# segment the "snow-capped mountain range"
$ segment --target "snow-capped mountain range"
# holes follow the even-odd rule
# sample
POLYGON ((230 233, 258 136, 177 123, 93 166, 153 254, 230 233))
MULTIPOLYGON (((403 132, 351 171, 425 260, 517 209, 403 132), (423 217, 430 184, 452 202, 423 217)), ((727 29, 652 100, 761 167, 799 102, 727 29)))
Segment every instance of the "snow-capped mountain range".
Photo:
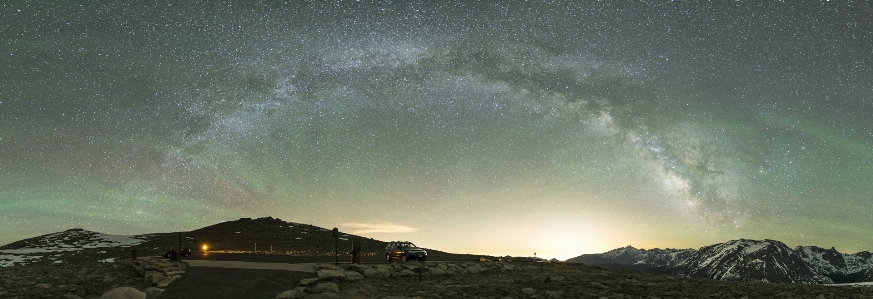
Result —
POLYGON ((814 246, 799 246, 793 249, 778 241, 772 240, 756 240, 740 239, 703 247, 697 250, 691 249, 637 249, 631 246, 616 249, 600 254, 586 254, 568 260, 568 262, 576 262, 607 267, 631 269, 732 281, 753 281, 757 280, 771 282, 812 284, 829 283, 849 283, 873 281, 873 258, 868 251, 851 254, 840 253, 833 248, 827 249, 814 246))

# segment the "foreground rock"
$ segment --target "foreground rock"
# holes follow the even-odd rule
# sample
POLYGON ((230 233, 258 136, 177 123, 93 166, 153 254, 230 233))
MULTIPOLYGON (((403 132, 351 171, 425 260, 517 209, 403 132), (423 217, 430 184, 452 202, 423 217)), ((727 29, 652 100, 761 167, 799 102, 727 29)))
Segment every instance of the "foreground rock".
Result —
POLYGON ((143 291, 149 294, 158 295, 162 294, 165 289, 182 278, 187 268, 187 264, 183 262, 179 263, 170 261, 168 259, 157 257, 141 257, 134 260, 122 260, 117 263, 129 267, 141 275, 144 281, 152 285, 143 291))
POLYGON ((178 265, 163 258, 153 257, 141 257, 136 260, 125 259, 102 262, 85 260, 79 263, 68 263, 34 264, 24 266, 4 267, 0 268, 0 298, 64 298, 68 299, 91 298, 155 298, 164 292, 164 288, 171 285, 183 277, 187 264, 178 265))
POLYGON ((317 274, 319 279, 322 280, 342 280, 346 278, 342 271, 336 270, 324 269, 320 269, 322 270, 317 270, 317 274))
MULTIPOLYGON (((100 254, 96 248, 90 251, 86 250, 78 254, 66 252, 58 254, 72 255, 62 262, 50 261, 43 263, 34 263, 22 266, 0 267, 0 298, 55 298, 78 299, 86 298, 90 299, 99 298, 111 290, 122 287, 130 287, 146 294, 147 298, 155 298, 159 292, 154 289, 146 290, 156 284, 145 273, 136 270, 132 259, 94 259, 100 254)), ((170 271, 180 271, 175 263, 155 260, 156 267, 152 271, 163 274, 162 265, 166 264, 168 268, 178 268, 170 271)), ((139 264, 153 264, 140 258, 139 264)))
POLYGON ((873 287, 846 287, 815 285, 730 282, 621 270, 605 269, 577 264, 551 263, 466 262, 462 263, 437 262, 384 264, 338 265, 347 278, 335 279, 328 282, 318 279, 303 279, 295 289, 276 295, 276 298, 495 298, 505 299, 510 298, 873 298, 873 287), (348 272, 363 273, 363 279, 350 280, 348 272))

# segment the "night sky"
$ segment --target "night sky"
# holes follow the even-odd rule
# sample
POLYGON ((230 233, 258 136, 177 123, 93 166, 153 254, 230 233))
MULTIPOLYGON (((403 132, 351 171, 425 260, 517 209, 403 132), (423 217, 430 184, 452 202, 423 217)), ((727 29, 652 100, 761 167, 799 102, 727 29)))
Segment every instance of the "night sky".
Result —
POLYGON ((229 220, 270 216, 385 240, 406 240, 448 252, 566 258, 623 246, 693 248, 740 238, 781 240, 790 246, 815 245, 850 253, 873 249, 873 9, 867 1, 715 1, 530 1, 416 1, 412 2, 196 1, 6 1, 0 11, 0 244, 76 227, 116 234, 186 231, 229 220))

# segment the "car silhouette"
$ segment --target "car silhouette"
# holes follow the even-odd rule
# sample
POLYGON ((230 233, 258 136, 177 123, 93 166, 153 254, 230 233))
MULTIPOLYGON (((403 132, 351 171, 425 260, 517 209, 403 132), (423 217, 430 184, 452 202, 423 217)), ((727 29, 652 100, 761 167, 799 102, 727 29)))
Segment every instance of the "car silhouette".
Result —
POLYGON ((427 252, 423 249, 416 246, 412 243, 407 241, 393 241, 389 242, 385 249, 385 253, 386 261, 390 262, 392 259, 396 258, 403 262, 411 259, 415 260, 424 261, 427 259, 427 252))
MULTIPOLYGON (((168 251, 162 256, 169 259, 174 260, 177 258, 175 249, 168 249, 168 251)), ((181 256, 184 258, 190 256, 190 250, 187 248, 181 248, 181 256)))

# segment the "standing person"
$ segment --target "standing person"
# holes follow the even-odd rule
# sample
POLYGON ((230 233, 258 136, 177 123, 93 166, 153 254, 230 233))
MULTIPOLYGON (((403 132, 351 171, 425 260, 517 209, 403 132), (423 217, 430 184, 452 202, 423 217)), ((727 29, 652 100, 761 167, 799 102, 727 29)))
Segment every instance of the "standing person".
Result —
POLYGON ((175 247, 170 247, 172 248, 168 248, 167 252, 163 255, 163 257, 168 258, 172 261, 174 261, 178 259, 178 254, 176 251, 175 247))

